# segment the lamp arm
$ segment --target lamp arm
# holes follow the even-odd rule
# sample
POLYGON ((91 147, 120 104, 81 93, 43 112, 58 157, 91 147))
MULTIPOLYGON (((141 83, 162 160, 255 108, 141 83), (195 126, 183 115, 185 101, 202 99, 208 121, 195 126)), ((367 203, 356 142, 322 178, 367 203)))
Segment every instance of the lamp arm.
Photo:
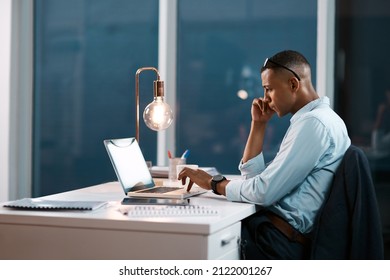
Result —
POLYGON ((137 70, 135 76, 135 92, 136 112, 136 139, 138 143, 139 141, 139 76, 141 72, 151 70, 155 72, 157 76, 157 81, 160 81, 160 75, 158 70, 154 67, 142 67, 137 70))

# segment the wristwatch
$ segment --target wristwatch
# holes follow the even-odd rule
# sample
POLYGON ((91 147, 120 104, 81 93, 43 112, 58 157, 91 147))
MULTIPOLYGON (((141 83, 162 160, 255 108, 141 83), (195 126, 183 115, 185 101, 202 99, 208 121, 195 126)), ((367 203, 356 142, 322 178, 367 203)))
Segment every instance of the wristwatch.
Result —
POLYGON ((214 193, 218 195, 222 195, 217 191, 217 184, 227 179, 223 176, 219 174, 214 176, 213 175, 211 182, 211 188, 214 193))

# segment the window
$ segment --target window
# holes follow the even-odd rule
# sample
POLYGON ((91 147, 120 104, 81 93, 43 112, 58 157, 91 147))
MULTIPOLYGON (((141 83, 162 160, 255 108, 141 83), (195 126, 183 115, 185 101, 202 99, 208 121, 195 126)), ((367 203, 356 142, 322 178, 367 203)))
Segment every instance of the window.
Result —
MULTIPOLYGON (((275 1, 231 0, 219 0, 215 1, 201 0, 196 1, 180 0, 178 22, 178 56, 177 93, 178 105, 176 135, 177 151, 192 150, 188 161, 196 162, 201 166, 215 166, 221 172, 235 175, 238 171, 237 167, 241 158, 250 127, 250 109, 253 98, 263 96, 259 70, 266 57, 284 49, 294 49, 304 54, 311 63, 315 78, 316 60, 316 30, 317 10, 316 1, 304 0, 297 1, 279 0, 275 1)), ((288 126, 290 116, 279 119, 274 115, 267 131, 265 151, 266 160, 273 158, 288 126)))
MULTIPOLYGON (((114 1, 97 0, 91 1, 64 1, 60 0, 46 1, 36 0, 35 5, 35 26, 34 131, 33 195, 38 196, 105 182, 116 178, 103 144, 103 139, 135 136, 135 104, 134 79, 136 70, 142 66, 157 66, 158 42, 158 0, 132 1, 120 0, 114 1)), ((146 158, 152 158, 156 153, 156 134, 145 127, 141 125, 140 134, 141 145, 146 158)), ((152 82, 155 78, 154 73, 144 73, 141 78, 140 98, 141 106, 145 107, 153 98, 152 94, 148 95, 142 92, 152 91, 152 82)))

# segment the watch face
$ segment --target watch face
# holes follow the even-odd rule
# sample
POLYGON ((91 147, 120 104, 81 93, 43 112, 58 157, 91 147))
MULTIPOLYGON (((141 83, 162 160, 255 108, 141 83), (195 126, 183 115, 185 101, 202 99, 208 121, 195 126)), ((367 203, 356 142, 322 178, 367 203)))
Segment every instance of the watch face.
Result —
POLYGON ((224 177, 221 175, 219 174, 212 177, 213 182, 214 181, 219 181, 223 180, 224 177))

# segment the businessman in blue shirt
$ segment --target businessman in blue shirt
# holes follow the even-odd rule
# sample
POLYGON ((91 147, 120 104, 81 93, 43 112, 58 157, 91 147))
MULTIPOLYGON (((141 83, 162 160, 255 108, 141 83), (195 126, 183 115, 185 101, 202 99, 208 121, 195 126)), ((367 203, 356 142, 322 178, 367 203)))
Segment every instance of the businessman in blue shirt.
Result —
POLYGON ((345 152, 351 143, 344 122, 330 107, 328 97, 319 97, 312 84, 310 65, 303 55, 295 51, 286 50, 266 59, 261 69, 261 78, 264 91, 264 98, 254 98, 251 108, 252 119, 250 132, 239 168, 243 179, 229 180, 222 176, 213 177, 201 170, 184 169, 177 177, 182 180, 190 179, 189 190, 194 183, 205 189, 212 189, 217 195, 225 195, 228 200, 258 204, 262 210, 247 219, 243 222, 242 237, 247 243, 244 252, 246 259, 302 259, 306 257, 308 246, 305 235, 312 230, 315 219, 333 180, 333 174, 339 165, 345 152), (265 164, 263 154, 263 142, 268 121, 275 113, 280 117, 292 113, 290 124, 278 152, 272 162, 265 164))

